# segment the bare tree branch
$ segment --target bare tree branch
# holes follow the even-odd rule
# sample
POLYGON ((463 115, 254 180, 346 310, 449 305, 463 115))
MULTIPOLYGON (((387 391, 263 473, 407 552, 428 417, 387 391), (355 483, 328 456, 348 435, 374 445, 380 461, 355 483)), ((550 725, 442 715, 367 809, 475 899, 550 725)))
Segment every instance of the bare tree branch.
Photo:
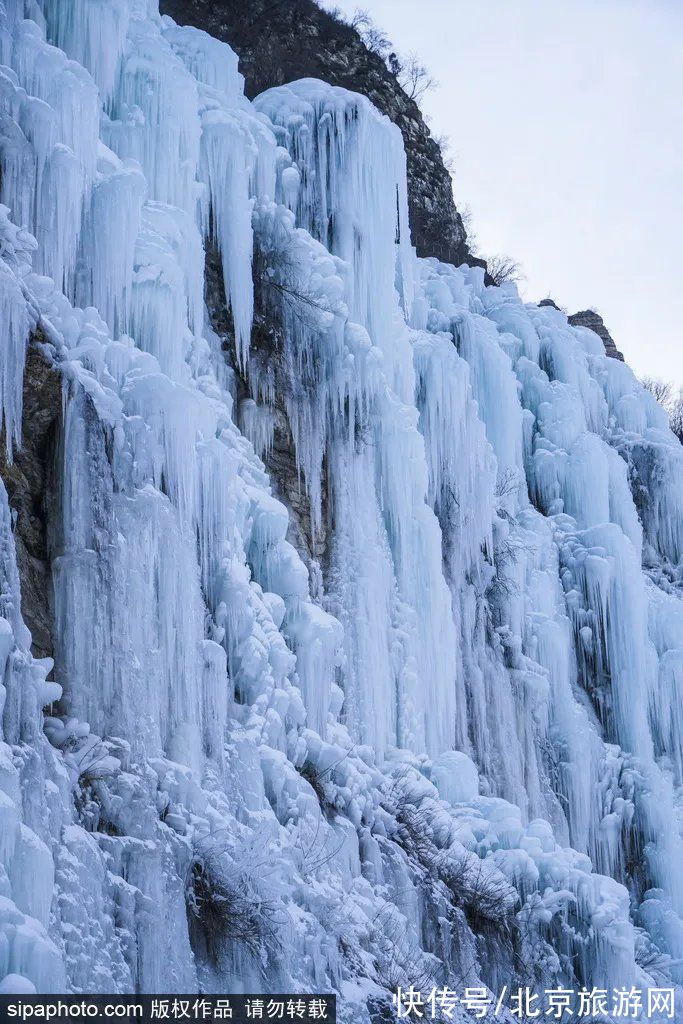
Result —
POLYGON ((641 379, 641 383, 643 386, 665 410, 670 411, 675 400, 674 386, 671 381, 666 381, 660 378, 656 378, 648 376, 641 379))
POLYGON ((425 65, 421 63, 416 53, 411 52, 400 61, 400 69, 396 78, 406 94, 417 103, 428 91, 438 86, 438 82, 430 73, 425 65))
POLYGON ((524 279, 524 275, 520 264, 511 257, 503 254, 496 254, 486 258, 488 272, 495 284, 499 286, 507 282, 517 282, 524 279))

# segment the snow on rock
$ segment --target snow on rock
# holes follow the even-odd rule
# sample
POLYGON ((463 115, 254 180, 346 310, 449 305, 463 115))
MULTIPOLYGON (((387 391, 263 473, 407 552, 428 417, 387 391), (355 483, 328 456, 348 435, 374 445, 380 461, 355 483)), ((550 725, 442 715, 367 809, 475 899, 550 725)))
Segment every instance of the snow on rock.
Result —
POLYGON ((659 408, 622 363, 605 357, 599 338, 555 309, 522 303, 513 286, 486 287, 482 270, 416 259, 411 248, 401 134, 363 98, 309 79, 269 91, 249 104, 232 49, 136 0, 5 0, 0 7, 0 405, 8 459, 20 443, 24 357, 38 322, 64 379, 49 537, 54 614, 54 661, 33 659, 22 615, 11 509, 0 485, 0 990, 5 991, 337 991, 340 1021, 369 1021, 398 985, 619 987, 682 979, 683 879, 681 873, 683 452, 659 408), (287 435, 300 500, 274 472, 287 435), (205 255, 217 250, 222 294, 206 295, 205 255))

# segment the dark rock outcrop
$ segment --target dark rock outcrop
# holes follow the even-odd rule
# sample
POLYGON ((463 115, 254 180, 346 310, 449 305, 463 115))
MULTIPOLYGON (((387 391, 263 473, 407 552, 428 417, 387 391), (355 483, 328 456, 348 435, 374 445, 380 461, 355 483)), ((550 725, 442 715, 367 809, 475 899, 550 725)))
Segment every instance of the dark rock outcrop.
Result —
POLYGON ((272 444, 261 455, 276 497, 284 503, 289 513, 288 539, 297 550, 308 569, 312 590, 316 590, 318 569, 313 568, 324 560, 327 540, 327 481, 324 472, 322 479, 322 525, 316 536, 312 534, 310 500, 296 454, 296 450, 282 397, 292 385, 286 373, 279 317, 274 315, 257 284, 255 309, 250 342, 250 369, 260 364, 259 373, 245 373, 235 358, 236 346, 232 318, 225 294, 220 256, 214 246, 207 243, 205 271, 205 298, 212 328, 220 340, 225 359, 233 375, 233 395, 237 424, 247 436, 249 432, 241 418, 240 410, 243 399, 254 397, 249 382, 250 377, 272 377, 274 399, 272 404, 274 416, 272 444))
POLYGON ((32 653, 38 657, 53 657, 51 598, 52 585, 47 548, 48 484, 49 468, 53 454, 55 434, 61 410, 61 378, 52 361, 46 340, 39 326, 32 336, 27 352, 23 388, 22 448, 15 452, 13 462, 8 464, 4 442, 0 447, 0 473, 8 494, 9 505, 15 516, 14 534, 21 591, 22 615, 32 635, 32 653))
POLYGON ((311 0, 250 0, 161 0, 160 9, 179 23, 198 27, 229 43, 239 56, 247 95, 252 98, 268 88, 306 77, 314 77, 365 95, 401 129, 407 154, 410 222, 413 242, 420 256, 435 256, 443 261, 458 265, 464 262, 485 267, 485 262, 469 253, 463 221, 454 204, 451 176, 443 161, 442 155, 416 103, 406 95, 379 55, 368 49, 357 31, 320 8, 311 0))
POLYGON ((595 310, 583 310, 570 315, 568 318, 569 323, 575 326, 579 326, 588 328, 598 335, 603 342, 606 355, 619 360, 624 361, 624 356, 617 348, 615 343, 605 325, 601 316, 595 310))

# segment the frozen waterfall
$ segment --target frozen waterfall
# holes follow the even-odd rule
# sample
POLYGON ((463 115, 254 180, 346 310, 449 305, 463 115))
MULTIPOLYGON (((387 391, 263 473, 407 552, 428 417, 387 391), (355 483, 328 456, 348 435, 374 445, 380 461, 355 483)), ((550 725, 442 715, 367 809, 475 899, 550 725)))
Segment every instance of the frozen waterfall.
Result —
POLYGON ((28 346, 40 344, 61 380, 62 402, 50 461, 52 488, 47 527, 54 658, 34 658, 22 613, 14 514, 0 482, 0 989, 23 979, 40 992, 336 991, 341 1022, 368 1022, 399 985, 604 988, 683 983, 683 450, 661 409, 622 362, 606 357, 599 338, 554 308, 522 303, 513 285, 485 287, 483 270, 416 258, 409 236, 405 153, 399 131, 363 97, 309 78, 246 100, 235 53, 225 44, 159 15, 154 0, 0 0, 0 411, 7 464, 21 447, 24 368, 28 346), (215 893, 238 910, 222 918, 215 893))

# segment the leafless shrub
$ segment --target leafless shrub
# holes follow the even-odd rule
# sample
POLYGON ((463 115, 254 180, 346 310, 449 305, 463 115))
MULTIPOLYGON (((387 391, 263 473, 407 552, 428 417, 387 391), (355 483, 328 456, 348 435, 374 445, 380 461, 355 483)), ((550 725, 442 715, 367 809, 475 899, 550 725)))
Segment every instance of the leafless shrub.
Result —
POLYGON ((452 857, 444 858, 440 866, 439 875, 450 891, 454 904, 462 909, 472 930, 476 934, 493 931, 510 935, 514 922, 514 913, 518 896, 513 888, 502 875, 495 874, 487 870, 483 862, 473 867, 471 860, 464 856, 455 862, 452 857))
POLYGON ((259 954, 264 932, 273 933, 263 906, 253 901, 251 893, 243 886, 230 884, 223 878, 214 874, 206 863, 198 859, 192 863, 188 900, 189 911, 200 921, 207 937, 214 961, 218 959, 215 943, 217 938, 228 938, 244 944, 255 957, 259 954))
POLYGON ((318 773, 311 761, 307 761, 299 769, 299 773, 309 784, 317 797, 319 806, 316 826, 310 841, 299 836, 295 845, 299 847, 301 855, 300 869, 301 875, 305 879, 334 858, 341 851, 345 840, 335 842, 330 834, 329 827, 325 828, 325 823, 335 816, 337 810, 330 789, 326 784, 324 778, 325 773, 318 773))
POLYGON ((78 782, 81 787, 91 786, 94 782, 111 779, 118 773, 118 769, 104 744, 99 746, 96 753, 89 749, 76 763, 78 774, 78 782))
POLYGON ((395 993, 400 987, 404 989, 412 985, 416 991, 427 994, 439 985, 439 962, 433 955, 424 951, 417 942, 412 940, 405 934, 387 939, 389 946, 387 957, 376 957, 376 980, 383 988, 395 993))
POLYGON ((517 563, 525 546, 519 534, 512 529, 518 525, 517 517, 510 509, 510 502, 506 500, 516 494, 520 485, 520 476, 516 470, 509 468, 501 473, 495 485, 496 513, 499 518, 506 521, 510 528, 496 537, 492 558, 494 574, 486 590, 486 597, 490 603, 495 604, 499 601, 508 599, 518 592, 518 586, 514 577, 513 568, 517 563))
POLYGON ((451 140, 449 136, 444 133, 433 138, 439 148, 442 162, 446 169, 453 175, 455 172, 455 159, 451 149, 451 140))
POLYGON ((330 834, 329 828, 325 828, 325 821, 329 821, 335 817, 338 809, 335 800, 335 795, 329 777, 336 767, 348 758, 355 748, 355 743, 338 759, 321 771, 310 760, 306 760, 298 770, 300 775, 308 782, 318 799, 319 813, 315 830, 310 842, 299 841, 301 852, 301 875, 305 878, 333 859, 343 849, 344 839, 338 840, 330 834))
MULTIPOLYGON (((441 850, 433 840, 428 807, 414 804, 409 798, 411 769, 406 768, 396 775, 382 802, 386 810, 395 816, 398 828, 391 838, 400 845, 412 863, 413 895, 416 888, 421 890, 425 906, 433 905, 436 919, 448 921, 452 941, 458 945, 450 947, 447 983, 451 988, 471 984, 479 974, 479 957, 485 945, 489 955, 498 957, 496 972, 509 972, 511 984, 537 982, 535 970, 537 962, 544 977, 551 977, 557 957, 539 929, 546 917, 529 914, 525 917, 519 909, 520 897, 516 887, 489 863, 464 850, 459 857, 453 850, 441 850)), ((397 986, 412 982, 415 988, 429 991, 443 982, 435 975, 431 955, 420 948, 419 937, 411 936, 398 920, 395 895, 391 903, 382 908, 376 917, 382 924, 382 937, 372 940, 377 949, 377 976, 380 983, 395 991, 397 986)))
POLYGON ((367 49, 381 58, 404 92, 409 98, 418 103, 426 93, 439 84, 414 51, 404 55, 397 54, 390 39, 382 29, 378 27, 367 10, 357 9, 349 23, 359 33, 367 49))
POLYGON ((339 840, 330 835, 329 831, 321 830, 323 817, 321 811, 317 826, 311 842, 300 847, 302 856, 300 870, 301 876, 305 880, 336 857, 343 849, 345 841, 343 837, 339 840))
POLYGON ((463 910, 472 930, 476 932, 493 929, 510 931, 517 893, 503 876, 491 871, 483 863, 464 854, 460 859, 454 859, 452 854, 439 850, 431 837, 431 833, 423 811, 401 795, 394 806, 398 828, 395 838, 404 850, 422 866, 426 878, 444 885, 451 904, 463 910))
POLYGON ((354 14, 351 21, 351 25, 359 34, 368 49, 379 56, 385 61, 392 48, 391 42, 387 35, 375 23, 367 10, 357 9, 354 14))
POLYGON ((681 443, 683 443, 683 388, 673 403, 669 415, 669 424, 672 431, 681 443))
POLYGON ((301 281, 300 262, 298 254, 286 243, 280 245, 272 244, 259 246, 255 254, 253 265, 253 274, 258 306, 267 310, 277 309, 285 318, 292 317, 303 327, 315 332, 325 330, 325 326, 336 319, 344 322, 347 318, 345 308, 332 308, 322 300, 320 296, 306 287, 301 281))
MULTIPOLYGON (((407 926, 406 919, 393 902, 386 902, 372 921, 371 944, 375 980, 383 988, 392 993, 401 988, 406 989, 411 986, 418 992, 428 993, 439 984, 441 966, 437 957, 422 948, 417 937, 407 926)), ((415 1019, 411 1014, 408 1019, 415 1019)))
POLYGON ((72 780, 76 812, 85 828, 92 832, 105 832, 109 834, 118 834, 117 828, 107 817, 102 809, 108 803, 106 796, 106 784, 114 781, 121 770, 119 761, 111 755, 107 742, 100 740, 94 743, 90 737, 83 743, 75 737, 62 748, 66 765, 72 780))
POLYGON ((333 801, 326 790, 324 774, 319 773, 311 761, 307 760, 299 769, 299 773, 309 784, 315 793, 321 808, 325 812, 331 812, 335 809, 333 801))
POLYGON ((335 810, 335 805, 328 786, 332 772, 352 754, 356 747, 355 743, 338 758, 325 768, 321 770, 308 758, 298 769, 299 773, 311 786, 315 792, 322 809, 335 810))
MULTIPOLYGON (((558 958, 552 944, 548 942, 552 929, 547 922, 546 909, 540 893, 536 892, 528 896, 523 907, 515 916, 514 956, 513 961, 514 974, 510 979, 510 983, 538 989, 551 987, 556 976, 558 965, 558 958)), ((568 962, 567 966, 572 970, 572 965, 568 962)))
POLYGON ((382 805, 388 813, 394 816, 398 827, 393 838, 408 854, 419 861, 421 865, 431 871, 438 852, 430 837, 430 830, 423 813, 409 798, 406 791, 414 770, 407 765, 400 768, 392 777, 391 784, 383 795, 382 805))
POLYGON ((520 591, 514 575, 513 569, 517 564, 524 546, 517 537, 508 535, 497 540, 493 552, 493 560, 494 574, 486 590, 486 597, 490 604, 495 604, 502 600, 510 599, 520 591))
MULTIPOLYGON (((479 247, 478 239, 474 230, 474 216, 471 207, 466 202, 458 205, 458 209, 467 240, 468 248, 473 255, 477 254, 479 247)), ((449 161, 446 165, 448 170, 453 171, 453 167, 448 165, 453 162, 453 158, 449 155, 449 161)))
POLYGON ((410 51, 399 63, 396 75, 398 81, 404 91, 409 98, 417 102, 429 91, 435 88, 438 84, 437 80, 431 75, 425 65, 421 63, 416 53, 410 51))
POLYGON ((520 486, 520 476, 518 471, 509 467, 500 473, 497 479, 494 491, 496 502, 496 513, 500 516, 509 520, 513 518, 506 506, 505 499, 517 493, 520 486))
POLYGON ((273 948, 279 944, 278 928, 285 920, 276 896, 269 894, 266 877, 270 869, 266 853, 258 852, 263 843, 257 838, 242 849, 229 851, 227 840, 223 840, 220 833, 213 833, 197 843, 186 881, 186 903, 189 915, 203 935, 208 953, 214 963, 219 965, 226 945, 231 942, 240 945, 258 961, 263 961, 267 946, 273 948))
POLYGON ((419 862, 428 875, 437 876, 438 851, 430 836, 430 831, 426 826, 424 815, 417 807, 403 798, 396 807, 396 818, 398 826, 396 839, 405 851, 419 862))
POLYGON ((487 268, 489 274, 497 287, 507 282, 518 282, 524 279, 524 275, 520 264, 511 257, 503 254, 496 254, 486 258, 487 268))
POLYGON ((668 413, 671 409, 672 405, 675 400, 675 389, 672 382, 657 378, 647 376, 641 379, 641 383, 643 386, 668 413))
POLYGON ((641 384, 668 413, 670 429, 683 444, 683 388, 677 391, 673 382, 648 376, 641 379, 641 384))
POLYGON ((637 933, 635 947, 635 963, 653 979, 657 985, 664 983, 670 978, 671 962, 671 957, 664 953, 656 946, 642 933, 637 933))

